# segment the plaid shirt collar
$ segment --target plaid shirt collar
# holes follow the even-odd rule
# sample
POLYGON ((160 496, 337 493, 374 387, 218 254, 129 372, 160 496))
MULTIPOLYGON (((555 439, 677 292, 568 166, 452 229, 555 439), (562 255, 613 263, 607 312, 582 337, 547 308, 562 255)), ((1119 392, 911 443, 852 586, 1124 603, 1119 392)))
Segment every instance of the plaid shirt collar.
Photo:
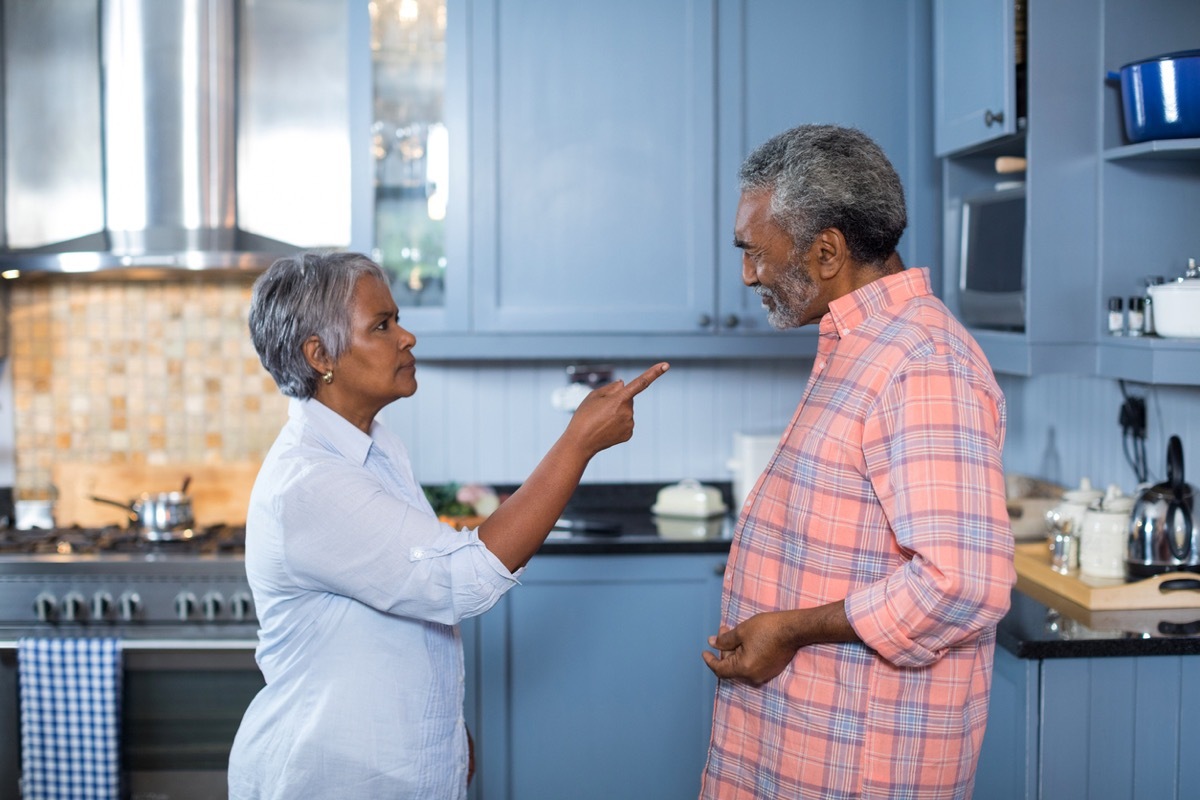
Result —
POLYGON ((912 268, 876 279, 854 291, 832 301, 828 312, 820 321, 819 332, 822 338, 827 336, 841 338, 846 336, 866 320, 891 307, 904 304, 913 298, 930 295, 931 289, 928 268, 912 268))

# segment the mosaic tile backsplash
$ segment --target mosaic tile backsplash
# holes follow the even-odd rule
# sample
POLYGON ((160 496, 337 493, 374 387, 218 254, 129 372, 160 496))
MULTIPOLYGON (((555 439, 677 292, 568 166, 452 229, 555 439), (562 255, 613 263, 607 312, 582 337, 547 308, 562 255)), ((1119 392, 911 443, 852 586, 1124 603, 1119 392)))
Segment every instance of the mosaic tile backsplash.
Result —
POLYGON ((183 461, 198 462, 261 461, 286 417, 286 401, 258 360, 248 335, 247 318, 251 282, 248 277, 220 280, 122 283, 64 279, 11 285, 10 350, 14 391, 15 492, 18 497, 46 497, 51 491, 51 467, 57 460, 96 463, 168 464, 183 461))

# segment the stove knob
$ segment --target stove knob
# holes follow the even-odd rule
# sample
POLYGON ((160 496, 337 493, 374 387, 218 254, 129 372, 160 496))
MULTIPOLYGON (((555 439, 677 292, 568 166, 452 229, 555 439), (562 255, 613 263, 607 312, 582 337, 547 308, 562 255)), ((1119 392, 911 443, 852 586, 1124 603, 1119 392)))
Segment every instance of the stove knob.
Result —
POLYGON ((206 621, 212 622, 216 620, 222 609, 224 604, 224 598, 219 592, 211 591, 204 595, 202 602, 203 615, 206 621))
POLYGON ((230 598, 231 615, 236 621, 241 622, 252 616, 252 600, 249 594, 245 592, 237 592, 230 598))
POLYGON ((126 591, 121 594, 118 602, 119 608, 119 613, 122 620, 127 621, 132 621, 141 614, 142 608, 142 602, 139 594, 132 591, 126 591))
POLYGON ((91 615, 94 620, 101 621, 108 619, 113 607, 113 598, 108 592, 98 591, 93 595, 91 609, 91 615))
POLYGON ((42 592, 34 598, 34 608, 37 619, 41 622, 54 622, 57 618, 59 608, 57 598, 52 594, 48 592, 42 592))
POLYGON ((182 621, 187 621, 197 606, 197 600, 194 594, 190 592, 184 591, 178 594, 175 599, 175 610, 178 618, 182 621))
POLYGON ((85 620, 87 607, 86 600, 83 595, 78 592, 73 591, 64 596, 62 603, 62 610, 63 620, 67 622, 82 622, 85 620))

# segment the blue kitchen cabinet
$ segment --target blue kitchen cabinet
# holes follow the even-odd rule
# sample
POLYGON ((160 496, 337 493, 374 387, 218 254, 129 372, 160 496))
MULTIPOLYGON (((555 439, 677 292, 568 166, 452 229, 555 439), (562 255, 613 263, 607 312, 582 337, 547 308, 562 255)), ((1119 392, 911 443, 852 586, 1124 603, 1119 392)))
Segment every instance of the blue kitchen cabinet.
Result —
POLYGON ((994 169, 998 155, 1027 158, 1024 277, 1025 325, 1022 331, 976 327, 971 330, 996 372, 1024 376, 1057 373, 1095 375, 1151 383, 1195 385, 1200 381, 1200 349, 1190 340, 1108 336, 1106 298, 1142 295, 1144 278, 1153 275, 1178 276, 1196 248, 1189 212, 1200 200, 1200 147, 1194 139, 1129 145, 1123 135, 1119 88, 1105 79, 1106 73, 1134 60, 1192 47, 1200 33, 1200 5, 1176 0, 1060 0, 1027 4, 1027 125, 985 127, 978 119, 1015 77, 1013 8, 1024 0, 937 0, 934 6, 936 149, 942 160, 943 296, 953 312, 961 313, 958 301, 963 199, 993 190, 998 183, 1026 179, 1026 173, 1000 174, 994 169), (962 98, 977 90, 981 101, 973 104, 962 98), (972 119, 975 134, 962 134, 972 119))
POLYGON ((560 333, 693 333, 711 330, 714 301, 714 18, 711 5, 687 0, 613 0, 603 3, 564 3, 553 0, 479 0, 473 4, 471 70, 471 181, 474 326, 477 332, 560 333))
POLYGON ((1000 627, 1003 644, 997 645, 988 723, 980 755, 974 793, 975 800, 1056 800, 1060 798, 1086 798, 1090 800, 1129 800, 1200 797, 1200 762, 1194 756, 1196 742, 1200 741, 1200 648, 1194 633, 1162 633, 1159 615, 1189 622, 1176 628, 1195 628, 1193 610, 1091 612, 1060 600, 1050 600, 1072 610, 1059 612, 1017 590, 1012 608, 1000 627))
POLYGON ((445 296, 443 306, 401 310, 420 336, 422 356, 434 359, 479 358, 806 357, 815 353, 815 330, 782 335, 769 327, 757 296, 741 284, 739 254, 731 243, 739 164, 751 147, 800 122, 836 122, 860 126, 883 144, 904 179, 914 220, 903 253, 909 263, 935 263, 936 163, 929 149, 929 9, 927 0, 796 3, 779 0, 673 0, 561 3, 550 0, 451 0, 447 8, 445 117, 450 133, 451 164, 445 296), (821 37, 799 48, 794 45, 810 30, 856 30, 866 41, 855 59, 847 61, 836 44, 821 37))
POLYGON ((475 641, 467 643, 468 684, 475 684, 468 699, 468 721, 475 733, 478 769, 473 795, 490 800, 653 798, 660 800, 697 797, 710 731, 715 678, 700 659, 708 637, 717 631, 725 554, 611 555, 538 555, 521 578, 521 583, 463 634, 475 641))
POLYGON ((935 152, 940 156, 971 149, 1016 132, 1018 128, 1017 109, 1015 9, 1026 0, 935 0, 933 22, 935 63, 934 68, 935 152))
POLYGON ((998 646, 995 655, 988 722, 977 768, 974 797, 978 800, 1032 800, 1038 797, 1036 784, 1038 749, 1038 684, 1040 661, 1020 659, 998 646))
MULTIPOLYGON (((756 333, 768 328, 759 297, 741 284, 741 252, 730 245, 739 194, 738 171, 747 153, 771 137, 799 124, 838 124, 858 128, 877 141, 897 170, 905 190, 910 224, 898 248, 907 265, 932 267, 935 287, 939 281, 936 220, 938 209, 937 163, 931 148, 931 24, 929 0, 901 2, 850 0, 828 3, 787 0, 719 0, 718 7, 718 306, 717 319, 723 333, 756 333), (819 32, 851 31, 853 57, 847 57, 848 40, 819 32)), ((808 326, 792 335, 815 337, 815 326, 808 326)))

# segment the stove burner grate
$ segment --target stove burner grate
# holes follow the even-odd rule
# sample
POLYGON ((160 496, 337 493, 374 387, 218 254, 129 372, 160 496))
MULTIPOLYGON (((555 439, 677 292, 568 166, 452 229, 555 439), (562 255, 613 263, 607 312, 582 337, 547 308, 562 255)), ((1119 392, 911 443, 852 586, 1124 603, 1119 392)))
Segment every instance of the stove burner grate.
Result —
POLYGON ((85 555, 111 553, 232 554, 244 552, 244 527, 218 524, 197 530, 196 535, 189 539, 151 541, 144 538, 135 530, 114 526, 95 528, 70 527, 50 530, 36 529, 26 530, 0 529, 0 555, 22 554, 45 555, 85 555))

